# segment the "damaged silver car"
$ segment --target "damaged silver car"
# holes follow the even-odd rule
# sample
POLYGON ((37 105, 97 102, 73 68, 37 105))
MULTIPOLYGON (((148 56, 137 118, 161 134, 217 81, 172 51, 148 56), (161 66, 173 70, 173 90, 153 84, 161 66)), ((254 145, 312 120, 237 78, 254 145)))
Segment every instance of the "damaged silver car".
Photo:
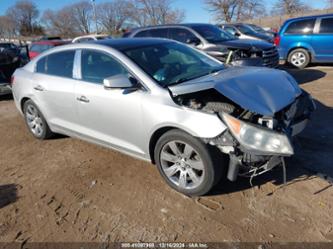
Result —
POLYGON ((283 158, 294 155, 292 138, 304 129, 315 106, 309 94, 299 88, 295 80, 285 72, 273 69, 253 67, 228 67, 216 59, 186 45, 165 39, 121 39, 99 41, 91 43, 67 45, 48 50, 14 73, 12 88, 16 106, 23 115, 29 131, 38 139, 50 138, 55 132, 79 138, 108 147, 156 164, 162 176, 171 187, 184 194, 194 196, 206 194, 225 175, 230 181, 235 181, 238 176, 256 176, 284 163, 283 158))

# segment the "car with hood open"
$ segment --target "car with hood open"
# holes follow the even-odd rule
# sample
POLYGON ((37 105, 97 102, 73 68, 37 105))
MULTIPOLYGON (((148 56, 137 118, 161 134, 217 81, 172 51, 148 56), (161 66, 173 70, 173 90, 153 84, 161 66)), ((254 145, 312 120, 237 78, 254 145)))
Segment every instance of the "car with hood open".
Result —
POLYGON ((154 26, 135 29, 124 34, 124 37, 140 38, 145 37, 155 37, 172 39, 192 46, 210 55, 227 64, 243 66, 254 66, 277 67, 279 63, 279 55, 277 50, 273 44, 264 41, 247 39, 241 39, 226 32, 214 25, 208 24, 202 24, 188 24, 166 25, 154 26))
POLYGON ((0 43, 0 95, 4 95, 12 93, 11 92, 9 85, 11 78, 12 75, 17 68, 27 63, 27 51, 25 46, 16 46, 15 44, 7 42, 4 42, 0 43))
POLYGON ((283 158, 294 155, 293 137, 301 132, 305 127, 315 106, 309 94, 300 89, 296 81, 286 72, 274 69, 255 67, 230 67, 198 50, 178 42, 165 39, 125 39, 105 40, 88 43, 66 45, 48 50, 14 73, 12 88, 16 106, 23 115, 28 129, 34 137, 41 139, 50 138, 55 132, 75 137, 117 150, 132 156, 155 163, 162 176, 171 187, 184 194, 193 196, 206 194, 224 175, 233 182, 240 176, 256 176, 284 163, 283 158))

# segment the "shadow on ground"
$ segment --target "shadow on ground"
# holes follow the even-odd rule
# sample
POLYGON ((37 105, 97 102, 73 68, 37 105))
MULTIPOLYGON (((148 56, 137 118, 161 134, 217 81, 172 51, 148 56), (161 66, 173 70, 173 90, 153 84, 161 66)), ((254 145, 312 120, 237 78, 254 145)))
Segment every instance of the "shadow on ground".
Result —
POLYGON ((16 202, 17 198, 18 200, 17 193, 17 185, 13 184, 10 184, 6 185, 0 185, 0 209, 12 203, 16 202))
POLYGON ((303 69, 298 69, 286 66, 282 66, 280 69, 286 71, 294 77, 300 85, 303 84, 309 83, 320 79, 325 77, 326 75, 326 73, 318 69, 309 68, 303 69))

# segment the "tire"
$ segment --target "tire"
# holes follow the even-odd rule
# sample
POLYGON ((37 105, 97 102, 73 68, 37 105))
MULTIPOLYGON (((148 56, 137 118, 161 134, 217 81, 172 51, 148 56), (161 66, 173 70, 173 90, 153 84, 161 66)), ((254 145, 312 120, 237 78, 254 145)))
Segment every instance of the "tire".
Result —
POLYGON ((182 131, 174 129, 169 131, 162 135, 155 146, 154 157, 160 173, 167 183, 174 189, 188 196, 200 196, 209 192, 212 188, 220 179, 224 168, 221 161, 217 162, 221 157, 200 140, 182 131))
POLYGON ((54 134, 50 129, 44 117, 40 111, 35 103, 31 100, 27 100, 24 104, 23 109, 24 116, 26 125, 31 133, 35 138, 43 140, 46 139, 51 138, 54 134))
POLYGON ((310 62, 310 55, 308 51, 304 49, 296 49, 291 52, 290 53, 288 57, 288 62, 295 67, 299 68, 300 69, 304 69, 310 62))

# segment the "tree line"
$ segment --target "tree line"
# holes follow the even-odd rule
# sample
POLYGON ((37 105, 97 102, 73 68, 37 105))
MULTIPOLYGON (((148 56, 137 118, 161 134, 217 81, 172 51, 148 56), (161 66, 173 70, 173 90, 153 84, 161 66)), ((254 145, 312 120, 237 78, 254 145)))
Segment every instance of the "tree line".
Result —
POLYGON ((30 36, 47 34, 58 35, 69 37, 96 32, 101 32, 113 34, 117 32, 122 28, 129 26, 140 26, 155 25, 171 23, 179 23, 183 21, 185 17, 185 11, 172 6, 173 0, 114 0, 94 5, 94 0, 84 0, 65 6, 59 10, 55 10, 47 9, 41 13, 36 4, 30 0, 20 0, 7 10, 5 15, 0 16, 0 36, 8 37, 17 36, 30 36), (95 18, 97 23, 97 31, 95 24, 95 18))
MULTIPOLYGON (((7 9, 6 14, 0 17, 0 36, 6 37, 21 36, 30 36, 47 34, 58 35, 68 37, 95 32, 100 32, 113 34, 119 32, 120 29, 128 27, 137 27, 162 24, 179 23, 185 20, 185 10, 172 7, 175 0, 112 0, 94 5, 94 0, 84 0, 65 6, 59 10, 54 10, 48 9, 42 12, 38 8, 36 4, 30 0, 19 0, 11 7, 7 9), (97 27, 94 25, 97 21, 97 27)), ((262 0, 202 0, 216 22, 236 22, 269 15, 262 0)), ((311 8, 301 0, 275 0, 272 10, 270 14, 275 15, 293 14, 306 11, 311 8)))
POLYGON ((291 15, 305 12, 311 10, 311 7, 303 2, 302 0, 275 0, 271 9, 270 14, 267 10, 262 0, 205 0, 205 2, 208 7, 209 11, 211 11, 214 16, 214 19, 218 22, 238 22, 251 19, 258 18, 270 15, 272 16, 287 15, 291 15))

